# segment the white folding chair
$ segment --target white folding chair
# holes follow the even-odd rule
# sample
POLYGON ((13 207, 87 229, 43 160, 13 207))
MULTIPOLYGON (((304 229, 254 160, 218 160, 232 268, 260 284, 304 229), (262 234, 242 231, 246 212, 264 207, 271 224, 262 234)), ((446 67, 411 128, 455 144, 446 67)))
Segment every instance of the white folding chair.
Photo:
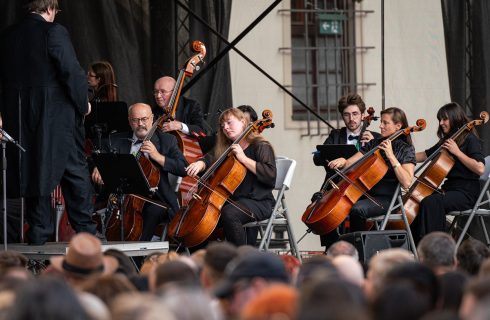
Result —
POLYGON ((273 232, 275 227, 279 227, 286 228, 288 239, 283 241, 288 241, 292 254, 296 256, 301 262, 301 257, 293 233, 289 219, 289 214, 285 198, 285 193, 290 187, 296 165, 296 161, 292 159, 276 158, 276 163, 277 173, 275 186, 274 190, 277 191, 276 200, 271 216, 269 219, 261 221, 248 223, 243 226, 246 228, 258 227, 261 235, 261 241, 259 246, 259 250, 268 251, 272 238, 273 232))
POLYGON ((377 230, 385 230, 389 222, 403 222, 405 230, 409 239, 410 247, 416 258, 418 258, 416 248, 413 237, 403 204, 403 201, 401 193, 401 188, 400 184, 398 184, 389 206, 385 214, 375 217, 366 220, 374 222, 377 230))
POLYGON ((474 218, 478 217, 487 245, 490 246, 490 240, 485 223, 484 218, 490 216, 490 156, 485 157, 485 170, 482 176, 480 176, 480 181, 482 185, 481 191, 473 208, 462 211, 453 211, 446 214, 455 217, 451 225, 450 230, 454 228, 458 221, 461 221, 463 216, 467 218, 461 233, 458 238, 456 245, 457 249, 467 233, 470 226, 474 218))

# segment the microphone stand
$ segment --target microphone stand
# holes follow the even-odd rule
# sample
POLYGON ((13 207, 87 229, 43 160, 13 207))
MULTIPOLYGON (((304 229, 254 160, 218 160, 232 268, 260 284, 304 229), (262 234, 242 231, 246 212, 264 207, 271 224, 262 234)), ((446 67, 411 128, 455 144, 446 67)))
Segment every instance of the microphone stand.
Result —
POLYGON ((3 231, 4 249, 6 252, 8 248, 7 241, 7 192, 6 185, 7 181, 6 176, 7 169, 6 146, 7 142, 13 143, 15 145, 23 152, 27 151, 23 147, 5 131, 0 127, 0 133, 2 136, 1 140, 2 148, 2 181, 3 209, 2 207, 3 215, 3 231))

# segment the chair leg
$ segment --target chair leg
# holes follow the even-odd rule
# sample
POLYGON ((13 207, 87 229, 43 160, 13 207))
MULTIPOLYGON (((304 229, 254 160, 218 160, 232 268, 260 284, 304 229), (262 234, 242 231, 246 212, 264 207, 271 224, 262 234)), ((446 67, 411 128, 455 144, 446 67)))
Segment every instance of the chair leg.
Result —
POLYGON ((479 218, 483 233, 484 233, 485 238, 487 246, 490 246, 490 239, 488 233, 483 216, 480 215, 479 218))
MULTIPOLYGON (((412 233, 411 232, 410 225, 407 218, 405 210, 403 206, 401 206, 402 218, 404 222, 407 233, 412 251, 416 259, 418 260, 418 256, 417 251, 413 237, 412 233)), ((398 194, 398 199, 399 203, 403 203, 402 197, 399 195, 398 194)))
POLYGON ((284 211, 284 216, 286 219, 287 226, 288 238, 290 244, 290 248, 293 255, 301 262, 302 262, 301 254, 300 254, 297 243, 294 236, 290 222, 287 211, 284 211))

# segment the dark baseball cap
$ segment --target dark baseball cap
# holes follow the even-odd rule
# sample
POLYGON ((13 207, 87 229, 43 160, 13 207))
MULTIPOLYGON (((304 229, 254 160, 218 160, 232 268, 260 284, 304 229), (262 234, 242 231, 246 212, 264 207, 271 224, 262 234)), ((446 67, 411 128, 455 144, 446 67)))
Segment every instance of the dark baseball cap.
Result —
POLYGON ((282 260, 276 254, 255 251, 240 256, 230 262, 225 271, 225 277, 217 286, 214 293, 216 297, 221 298, 229 297, 234 292, 234 286, 238 281, 257 278, 262 278, 268 281, 288 283, 289 278, 282 260))

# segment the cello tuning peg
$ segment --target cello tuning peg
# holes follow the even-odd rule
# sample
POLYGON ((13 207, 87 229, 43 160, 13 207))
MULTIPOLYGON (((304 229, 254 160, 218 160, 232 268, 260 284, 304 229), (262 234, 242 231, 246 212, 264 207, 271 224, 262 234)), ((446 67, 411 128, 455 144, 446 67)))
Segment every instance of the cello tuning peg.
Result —
POLYGON ((196 66, 195 69, 197 71, 201 70, 200 69, 200 66, 196 66))

